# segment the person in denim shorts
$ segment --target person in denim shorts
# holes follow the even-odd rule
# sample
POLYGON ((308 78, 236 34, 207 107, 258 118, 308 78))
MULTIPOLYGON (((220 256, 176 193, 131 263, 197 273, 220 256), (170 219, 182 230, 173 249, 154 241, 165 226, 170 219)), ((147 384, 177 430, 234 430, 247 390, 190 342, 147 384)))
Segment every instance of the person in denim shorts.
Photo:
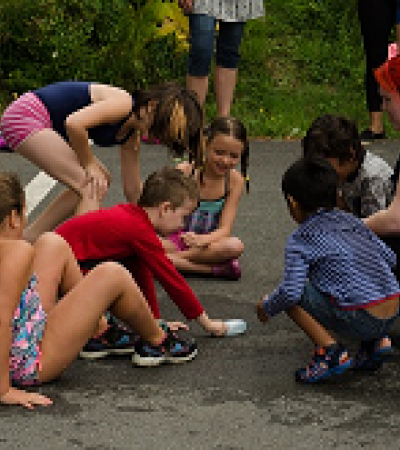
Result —
POLYGON ((291 216, 300 225, 288 239, 285 251, 285 270, 282 282, 271 295, 260 300, 257 306, 257 314, 261 322, 265 322, 283 310, 309 336, 316 346, 312 360, 307 366, 296 371, 296 380, 302 382, 315 382, 343 372, 350 368, 361 370, 377 370, 392 351, 391 342, 387 334, 398 315, 400 287, 392 270, 396 262, 396 257, 392 250, 371 231, 359 218, 336 208, 338 184, 338 174, 328 161, 319 157, 299 159, 285 173, 282 182, 282 188, 291 216), (350 357, 346 348, 327 331, 332 331, 340 337, 346 337, 362 343, 354 360, 350 357))
POLYGON ((259 17, 264 14, 263 0, 179 0, 180 5, 189 18, 190 45, 186 83, 188 89, 197 93, 200 102, 203 106, 208 90, 208 83, 214 49, 214 42, 216 23, 219 22, 219 30, 216 45, 216 65, 214 75, 214 83, 218 117, 230 116, 230 110, 237 77, 237 70, 240 58, 239 51, 245 24, 247 20, 259 17))

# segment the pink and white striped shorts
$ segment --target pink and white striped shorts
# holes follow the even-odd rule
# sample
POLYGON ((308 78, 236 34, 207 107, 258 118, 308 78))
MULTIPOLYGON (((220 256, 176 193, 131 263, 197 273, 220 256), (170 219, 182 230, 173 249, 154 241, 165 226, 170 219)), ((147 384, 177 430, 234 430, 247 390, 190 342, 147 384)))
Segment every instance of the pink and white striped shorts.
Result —
POLYGON ((35 94, 29 92, 24 94, 10 104, 1 117, 0 130, 2 136, 10 148, 15 151, 22 142, 32 134, 46 128, 52 128, 52 123, 48 112, 45 106, 35 94))

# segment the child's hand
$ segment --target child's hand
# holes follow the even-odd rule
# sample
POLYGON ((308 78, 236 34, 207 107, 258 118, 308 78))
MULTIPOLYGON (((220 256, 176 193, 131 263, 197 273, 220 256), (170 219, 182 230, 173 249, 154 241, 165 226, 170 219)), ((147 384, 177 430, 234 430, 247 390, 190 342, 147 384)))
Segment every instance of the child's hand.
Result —
POLYGON ((263 307, 264 298, 260 299, 256 306, 256 313, 258 318, 260 322, 264 323, 268 322, 269 318, 270 318, 268 314, 265 311, 263 307))
POLYGON ((194 247, 201 248, 206 247, 209 245, 208 241, 208 237, 206 234, 200 235, 193 232, 185 232, 187 233, 182 233, 181 238, 186 245, 190 247, 194 247))
POLYGON ((110 178, 107 175, 106 170, 102 164, 95 158, 92 162, 85 167, 85 172, 86 176, 85 183, 85 188, 89 190, 91 198, 95 198, 103 199, 107 193, 110 178))
POLYGON ((10 387, 7 393, 0 396, 0 403, 11 405, 20 405, 26 408, 30 409, 34 409, 34 405, 48 406, 53 403, 49 398, 40 394, 28 392, 10 387))
POLYGON ((166 322, 168 326, 171 331, 188 330, 189 328, 187 325, 181 322, 166 322))

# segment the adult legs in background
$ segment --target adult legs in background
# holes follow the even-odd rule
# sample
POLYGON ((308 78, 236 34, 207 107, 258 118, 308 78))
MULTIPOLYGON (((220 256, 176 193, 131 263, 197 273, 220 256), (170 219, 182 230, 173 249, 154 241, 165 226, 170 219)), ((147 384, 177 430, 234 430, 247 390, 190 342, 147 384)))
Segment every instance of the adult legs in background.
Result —
POLYGON ((366 68, 365 79, 367 107, 369 112, 369 128, 360 134, 364 143, 380 137, 384 137, 383 122, 383 114, 381 106, 381 99, 377 82, 374 77, 373 70, 385 62, 388 56, 388 47, 390 32, 395 22, 396 6, 396 0, 358 0, 358 11, 362 34, 366 59, 366 68))
MULTIPOLYGON (((217 112, 217 116, 229 116, 237 78, 237 69, 240 59, 240 55, 239 51, 244 29, 244 22, 227 22, 219 21, 219 32, 216 47, 216 65, 214 73, 214 85, 216 98, 217 112)), ((214 48, 214 37, 216 20, 210 16, 198 14, 193 14, 189 16, 190 36, 190 47, 188 65, 188 74, 186 80, 187 88, 196 92, 200 102, 203 106, 208 90, 209 76, 214 48)))
POLYGON ((189 14, 190 46, 187 71, 186 84, 187 88, 197 93, 200 104, 203 105, 208 91, 209 76, 214 48, 214 37, 216 20, 210 16, 199 14, 189 14))
POLYGON ((220 21, 220 27, 217 41, 216 64, 214 75, 214 84, 218 117, 225 117, 230 115, 230 110, 237 79, 238 66, 240 59, 240 55, 239 51, 245 23, 243 22, 226 22, 220 21))

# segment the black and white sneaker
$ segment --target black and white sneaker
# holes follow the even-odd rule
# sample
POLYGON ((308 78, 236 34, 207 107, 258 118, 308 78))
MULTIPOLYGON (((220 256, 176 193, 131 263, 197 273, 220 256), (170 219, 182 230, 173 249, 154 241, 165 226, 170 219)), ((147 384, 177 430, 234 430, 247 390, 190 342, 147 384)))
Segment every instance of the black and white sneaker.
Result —
POLYGON ((118 323, 115 319, 111 318, 109 324, 109 326, 104 333, 99 336, 90 339, 81 351, 79 357, 86 359, 94 359, 103 358, 112 355, 121 355, 134 353, 135 349, 135 342, 139 340, 139 336, 118 323))
POLYGON ((133 364, 143 367, 151 367, 160 365, 164 363, 170 363, 174 364, 187 362, 195 358, 197 354, 197 343, 193 340, 185 340, 178 337, 175 333, 168 331, 164 340, 159 346, 154 346, 140 338, 135 345, 135 352, 132 357, 133 364))

